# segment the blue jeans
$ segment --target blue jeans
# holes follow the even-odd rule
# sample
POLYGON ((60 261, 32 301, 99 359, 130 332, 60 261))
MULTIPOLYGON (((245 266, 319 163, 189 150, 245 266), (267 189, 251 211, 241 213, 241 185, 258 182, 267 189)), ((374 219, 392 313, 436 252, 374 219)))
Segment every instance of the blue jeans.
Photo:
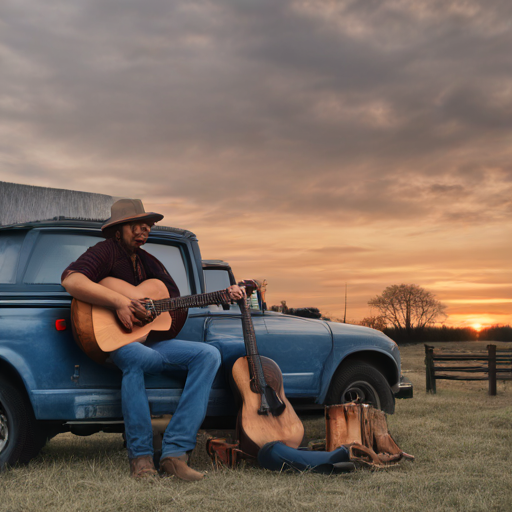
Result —
POLYGON ((125 424, 125 433, 129 459, 153 454, 153 435, 150 411, 145 385, 144 373, 159 374, 179 369, 188 371, 185 385, 177 407, 163 436, 162 449, 162 457, 183 455, 195 447, 197 433, 205 417, 211 387, 221 362, 220 352, 215 348, 204 343, 173 339, 145 345, 137 342, 131 343, 111 353, 110 358, 123 372, 121 392, 123 417, 125 424))

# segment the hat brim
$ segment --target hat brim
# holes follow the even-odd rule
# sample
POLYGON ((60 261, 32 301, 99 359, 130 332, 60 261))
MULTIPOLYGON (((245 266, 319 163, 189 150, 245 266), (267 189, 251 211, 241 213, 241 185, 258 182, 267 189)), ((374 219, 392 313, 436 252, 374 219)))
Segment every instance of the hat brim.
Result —
POLYGON ((154 223, 159 221, 163 219, 163 215, 152 212, 146 212, 135 215, 131 216, 111 222, 110 219, 105 222, 102 227, 101 226, 102 231, 113 226, 127 223, 146 220, 154 223))

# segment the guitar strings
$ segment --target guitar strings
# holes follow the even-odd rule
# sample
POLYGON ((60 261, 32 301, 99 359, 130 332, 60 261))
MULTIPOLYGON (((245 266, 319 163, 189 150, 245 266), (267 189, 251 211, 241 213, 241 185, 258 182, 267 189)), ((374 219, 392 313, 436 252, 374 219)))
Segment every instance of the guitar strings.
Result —
POLYGON ((171 298, 167 298, 153 301, 153 307, 157 315, 170 310, 187 309, 193 307, 203 307, 215 304, 230 304, 232 301, 227 289, 218 291, 190 296, 171 298))

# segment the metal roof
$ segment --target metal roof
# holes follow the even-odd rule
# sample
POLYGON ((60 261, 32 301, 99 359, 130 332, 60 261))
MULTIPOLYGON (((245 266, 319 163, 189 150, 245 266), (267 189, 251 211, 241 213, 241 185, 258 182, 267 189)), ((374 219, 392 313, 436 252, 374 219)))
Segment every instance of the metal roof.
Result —
POLYGON ((73 218, 102 220, 109 218, 111 205, 120 198, 108 195, 69 190, 9 183, 0 181, 0 225, 10 225, 44 219, 50 219, 56 216, 63 216, 73 218))

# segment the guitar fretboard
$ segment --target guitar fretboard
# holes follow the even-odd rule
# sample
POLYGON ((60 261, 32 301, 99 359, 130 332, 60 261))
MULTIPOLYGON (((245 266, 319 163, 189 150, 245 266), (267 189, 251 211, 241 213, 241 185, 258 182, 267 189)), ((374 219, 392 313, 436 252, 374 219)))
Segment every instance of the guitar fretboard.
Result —
POLYGON ((261 394, 265 387, 266 383, 256 342, 256 337, 249 308, 248 308, 246 300, 242 299, 236 302, 239 304, 241 312, 242 326, 247 358, 249 366, 250 373, 257 391, 261 394))
POLYGON ((154 308, 157 314, 171 310, 186 309, 193 307, 205 307, 209 305, 220 304, 230 304, 232 300, 231 299, 228 290, 223 290, 207 293, 189 296, 157 300, 153 301, 154 308))

